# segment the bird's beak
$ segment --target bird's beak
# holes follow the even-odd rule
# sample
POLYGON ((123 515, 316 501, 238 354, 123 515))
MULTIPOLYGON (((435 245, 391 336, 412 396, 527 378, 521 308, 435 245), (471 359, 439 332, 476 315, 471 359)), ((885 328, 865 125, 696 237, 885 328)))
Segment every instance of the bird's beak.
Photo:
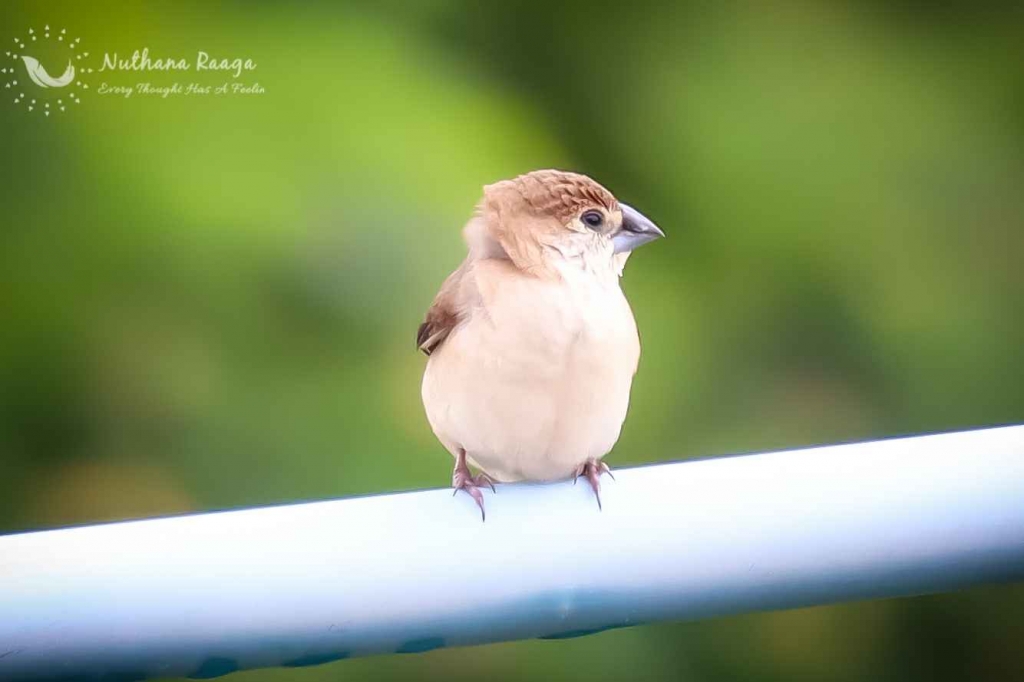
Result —
POLYGON ((656 225, 643 215, 628 205, 620 203, 620 207, 623 217, 621 229, 612 238, 615 253, 629 252, 642 245, 665 236, 663 232, 656 225))

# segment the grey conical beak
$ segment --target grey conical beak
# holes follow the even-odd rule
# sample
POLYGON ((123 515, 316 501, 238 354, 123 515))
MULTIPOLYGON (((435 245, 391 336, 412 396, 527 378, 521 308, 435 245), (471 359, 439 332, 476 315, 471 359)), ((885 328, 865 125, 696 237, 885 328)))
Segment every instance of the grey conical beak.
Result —
POLYGON ((663 232, 651 221, 639 212, 627 205, 619 203, 623 218, 622 227, 612 238, 615 253, 631 251, 644 244, 665 236, 663 232))

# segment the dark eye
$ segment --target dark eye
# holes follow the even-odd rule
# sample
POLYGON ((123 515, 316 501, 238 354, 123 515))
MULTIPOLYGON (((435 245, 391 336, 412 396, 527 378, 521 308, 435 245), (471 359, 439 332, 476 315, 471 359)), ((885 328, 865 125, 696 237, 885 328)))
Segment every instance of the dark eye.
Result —
POLYGON ((593 229, 597 229, 601 227, 604 221, 604 216, 598 211, 592 210, 584 213, 581 217, 582 222, 590 228, 593 229))

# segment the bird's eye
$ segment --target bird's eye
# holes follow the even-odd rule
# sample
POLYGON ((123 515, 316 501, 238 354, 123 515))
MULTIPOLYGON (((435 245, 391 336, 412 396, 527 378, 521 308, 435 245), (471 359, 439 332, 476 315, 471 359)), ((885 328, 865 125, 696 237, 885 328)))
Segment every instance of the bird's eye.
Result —
POLYGON ((598 211, 592 210, 584 213, 581 217, 582 222, 590 228, 593 229, 599 229, 602 225, 604 221, 604 216, 598 211))

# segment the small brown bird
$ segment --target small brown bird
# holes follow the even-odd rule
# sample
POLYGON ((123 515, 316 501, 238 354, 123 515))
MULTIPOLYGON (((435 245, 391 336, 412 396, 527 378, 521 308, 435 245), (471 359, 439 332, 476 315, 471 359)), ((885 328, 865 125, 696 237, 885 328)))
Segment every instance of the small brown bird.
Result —
POLYGON ((484 187, 483 197, 463 233, 469 252, 462 264, 445 280, 417 333, 417 347, 429 356, 422 383, 422 397, 430 425, 438 439, 454 455, 453 487, 471 494, 484 514, 482 486, 522 480, 541 481, 584 476, 593 488, 600 508, 600 475, 610 471, 602 459, 617 442, 627 411, 631 384, 638 365, 640 346, 634 318, 618 282, 632 249, 665 235, 657 226, 634 209, 618 202, 608 190, 584 175, 553 170, 540 170, 484 187), (483 472, 472 476, 468 463, 483 472))

